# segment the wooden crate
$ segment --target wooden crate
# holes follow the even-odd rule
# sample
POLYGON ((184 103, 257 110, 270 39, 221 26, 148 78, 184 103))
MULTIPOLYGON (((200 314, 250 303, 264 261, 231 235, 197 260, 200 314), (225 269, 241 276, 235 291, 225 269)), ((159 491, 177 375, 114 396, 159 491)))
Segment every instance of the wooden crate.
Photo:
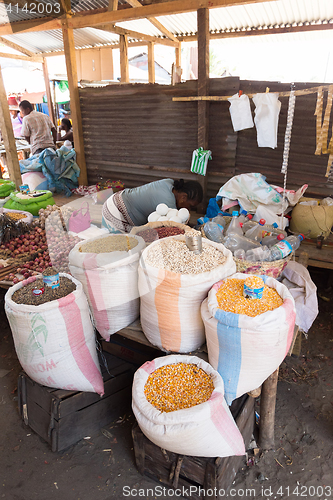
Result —
POLYGON ((131 392, 134 370, 134 366, 103 351, 102 356, 107 364, 108 372, 101 356, 100 361, 104 384, 105 393, 102 398, 97 393, 71 391, 49 388, 36 383, 24 372, 20 373, 18 381, 18 402, 19 412, 24 422, 50 445, 53 451, 63 450, 86 436, 90 436, 104 426, 130 409, 131 401, 131 392))
MULTIPOLYGON (((140 473, 147 476, 172 489, 181 489, 182 495, 186 497, 186 491, 190 494, 190 498, 194 500, 209 498, 215 500, 222 500, 227 494, 241 464, 244 460, 244 456, 219 457, 215 458, 195 457, 181 455, 167 451, 157 446, 145 437, 137 424, 135 424, 132 431, 136 464, 140 473), (212 489, 214 495, 210 494, 212 489)), ((247 447, 250 441, 254 428, 254 399, 245 395, 233 402, 231 410, 247 447)))

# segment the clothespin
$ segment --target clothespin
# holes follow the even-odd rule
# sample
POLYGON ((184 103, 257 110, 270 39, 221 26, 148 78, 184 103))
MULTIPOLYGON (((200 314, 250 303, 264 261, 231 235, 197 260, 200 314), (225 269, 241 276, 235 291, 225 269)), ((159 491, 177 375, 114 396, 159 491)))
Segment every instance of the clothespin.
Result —
POLYGON ((266 87, 266 93, 269 93, 270 89, 269 87, 266 87))
POLYGON ((240 89, 238 93, 238 94, 240 98, 243 93, 242 89, 241 91, 240 89))

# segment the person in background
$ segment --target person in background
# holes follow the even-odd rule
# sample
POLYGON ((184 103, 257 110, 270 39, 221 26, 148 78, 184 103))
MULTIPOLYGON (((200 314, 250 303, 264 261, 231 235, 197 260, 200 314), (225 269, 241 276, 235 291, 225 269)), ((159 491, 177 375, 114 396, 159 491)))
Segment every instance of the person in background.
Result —
POLYGON ((60 141, 69 141, 71 142, 73 147, 74 147, 73 136, 73 132, 71 122, 68 118, 62 118, 58 133, 57 134, 57 140, 60 141), (65 132, 62 136, 61 131, 65 132))
POLYGON ((147 223, 147 218, 156 208, 157 204, 164 203, 170 208, 180 209, 181 208, 194 209, 203 200, 203 192, 202 187, 199 182, 195 181, 174 180, 168 178, 131 189, 125 189, 110 196, 103 205, 102 216, 102 226, 106 227, 110 232, 129 232, 133 226, 139 226, 147 223))
POLYGON ((15 138, 19 138, 22 137, 21 131, 22 127, 22 120, 18 106, 17 107, 9 106, 10 113, 11 117, 11 119, 14 135, 15 138))
POLYGON ((29 143, 31 148, 32 155, 41 153, 44 149, 49 148, 56 149, 57 132, 55 127, 48 115, 33 110, 32 104, 28 101, 24 100, 19 105, 20 112, 23 118, 22 123, 22 128, 21 133, 29 143))

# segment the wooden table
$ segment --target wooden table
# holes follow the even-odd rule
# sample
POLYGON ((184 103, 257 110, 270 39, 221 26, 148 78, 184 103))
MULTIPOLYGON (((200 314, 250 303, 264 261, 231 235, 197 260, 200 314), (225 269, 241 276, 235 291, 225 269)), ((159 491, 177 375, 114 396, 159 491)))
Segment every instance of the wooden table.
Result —
POLYGON ((315 267, 328 269, 333 270, 333 240, 331 235, 328 239, 323 242, 321 249, 316 248, 316 240, 307 240, 303 241, 300 247, 296 252, 296 260, 300 261, 301 258, 306 259, 307 265, 315 267))
MULTIPOLYGON (((137 320, 129 326, 120 330, 116 334, 111 335, 110 342, 102 341, 103 349, 125 360, 143 364, 144 362, 167 354, 151 344, 145 336, 141 327, 140 321, 137 320)), ((277 386, 279 368, 274 373, 270 375, 262 385, 261 391, 260 408, 259 437, 259 445, 264 450, 274 449, 274 435, 275 413, 277 386)), ((208 357, 206 345, 204 345, 190 355, 195 355, 208 362, 208 357)), ((291 355, 293 347, 299 329, 295 325, 293 340, 287 355, 291 355)))

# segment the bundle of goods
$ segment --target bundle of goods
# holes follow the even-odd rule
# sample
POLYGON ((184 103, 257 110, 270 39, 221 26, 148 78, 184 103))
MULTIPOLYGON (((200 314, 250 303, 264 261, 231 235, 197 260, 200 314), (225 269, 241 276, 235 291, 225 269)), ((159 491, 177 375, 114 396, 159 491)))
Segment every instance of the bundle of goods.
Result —
POLYGON ((5 203, 4 207, 9 209, 16 210, 20 210, 28 212, 35 216, 37 216, 41 208, 45 208, 49 205, 54 205, 55 202, 52 196, 52 192, 47 190, 42 191, 20 192, 10 192, 10 199, 5 203))
POLYGON ((162 239, 166 237, 179 235, 191 230, 191 228, 187 225, 167 220, 168 221, 163 221, 149 222, 145 225, 132 228, 130 234, 135 234, 143 238, 147 245, 157 240, 162 239))
MULTIPOLYGON (((204 328, 200 314, 200 307, 201 303, 214 283, 234 273, 236 269, 231 252, 222 245, 206 240, 202 240, 202 251, 197 253, 190 250, 186 244, 186 238, 191 237, 188 231, 185 235, 171 237, 154 242, 143 251, 139 266, 140 317, 143 331, 150 342, 161 349, 167 351, 185 353, 195 350, 204 343, 204 328)), ((193 231, 194 237, 200 233, 193 231)))
POLYGON ((156 211, 152 212, 148 217, 148 222, 165 221, 169 220, 170 221, 179 223, 183 223, 183 224, 187 222, 190 216, 189 212, 186 208, 182 208, 178 210, 177 209, 169 208, 165 203, 161 203, 156 207, 156 211))
POLYGON ((96 329, 105 340, 110 341, 110 335, 129 325, 139 316, 138 265, 140 253, 145 246, 144 240, 136 235, 129 236, 125 235, 111 235, 107 234, 79 243, 69 253, 69 265, 71 274, 81 282, 88 299, 92 312, 96 329))
POLYGON ((222 457, 245 454, 244 442, 241 434, 236 425, 224 398, 224 386, 222 378, 208 363, 194 356, 169 355, 148 362, 138 369, 134 376, 132 395, 132 407, 139 426, 148 439, 161 448, 184 455, 211 457, 222 457))
POLYGON ((285 357, 292 342, 296 316, 294 300, 286 286, 270 277, 264 276, 250 276, 239 273, 232 276, 215 284, 210 291, 206 300, 202 303, 201 312, 205 327, 209 362, 220 374, 224 380, 226 401, 230 405, 233 400, 259 387, 279 366, 285 357))
POLYGON ((9 180, 4 179, 0 179, 0 206, 1 206, 7 201, 7 197, 9 196, 11 192, 15 191, 16 189, 15 183, 9 180))
POLYGON ((30 278, 9 288, 5 296, 5 310, 12 332, 18 358, 23 368, 30 378, 40 384, 49 387, 70 390, 93 392, 103 395, 104 388, 95 345, 96 340, 93 326, 90 319, 88 304, 81 284, 69 275, 59 274, 59 286, 53 288, 46 283, 44 279, 30 278), (46 294, 50 300, 45 301, 46 294))
POLYGON ((301 198, 299 203, 294 207, 291 214, 290 229, 294 232, 304 233, 310 238, 324 237, 322 239, 327 239, 330 234, 333 223, 333 199, 329 197, 321 200, 306 198, 301 198))

